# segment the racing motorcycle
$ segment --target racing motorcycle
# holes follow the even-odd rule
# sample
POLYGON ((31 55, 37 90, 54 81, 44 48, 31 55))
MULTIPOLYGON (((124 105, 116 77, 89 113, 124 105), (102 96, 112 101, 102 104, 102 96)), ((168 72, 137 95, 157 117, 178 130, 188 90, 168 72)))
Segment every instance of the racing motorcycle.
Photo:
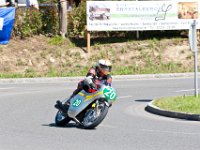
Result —
MULTIPOLYGON (((82 90, 76 95, 70 99, 70 102, 67 110, 63 112, 62 110, 58 109, 58 111, 55 117, 55 124, 58 126, 66 126, 71 120, 76 122, 77 124, 86 129, 91 129, 97 127, 103 120, 106 116, 108 112, 109 107, 111 107, 113 102, 116 101, 117 95, 117 94, 114 88, 110 86, 106 86, 105 84, 99 83, 95 85, 98 87, 92 91, 94 92, 90 93, 89 93, 84 90, 82 90)), ((65 100, 61 102, 65 107, 66 100, 65 100)))

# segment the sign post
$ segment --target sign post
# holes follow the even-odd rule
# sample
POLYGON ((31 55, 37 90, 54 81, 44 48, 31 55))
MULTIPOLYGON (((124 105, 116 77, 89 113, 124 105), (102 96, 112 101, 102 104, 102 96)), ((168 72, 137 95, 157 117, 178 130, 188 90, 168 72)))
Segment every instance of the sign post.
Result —
POLYGON ((195 19, 191 25, 191 28, 189 30, 189 39, 190 47, 194 54, 194 71, 195 69, 194 78, 194 86, 195 90, 194 94, 197 98, 198 96, 198 53, 197 42, 197 38, 196 25, 196 21, 195 19))

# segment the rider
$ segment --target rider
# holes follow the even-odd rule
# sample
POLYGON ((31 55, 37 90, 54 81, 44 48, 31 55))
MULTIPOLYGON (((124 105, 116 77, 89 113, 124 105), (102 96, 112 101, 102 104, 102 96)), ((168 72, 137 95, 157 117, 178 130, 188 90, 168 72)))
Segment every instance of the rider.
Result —
MULTIPOLYGON (((70 99, 77 94, 83 89, 88 92, 92 91, 90 90, 96 88, 96 84, 95 83, 99 81, 106 85, 111 86, 112 80, 112 78, 110 74, 108 73, 110 73, 112 69, 112 65, 110 61, 108 60, 101 59, 97 61, 95 66, 92 66, 89 70, 84 80, 80 81, 77 88, 66 102, 65 104, 69 106, 70 102, 70 99)), ((54 106, 57 108, 62 110, 67 108, 59 101, 56 102, 58 103, 54 106)))

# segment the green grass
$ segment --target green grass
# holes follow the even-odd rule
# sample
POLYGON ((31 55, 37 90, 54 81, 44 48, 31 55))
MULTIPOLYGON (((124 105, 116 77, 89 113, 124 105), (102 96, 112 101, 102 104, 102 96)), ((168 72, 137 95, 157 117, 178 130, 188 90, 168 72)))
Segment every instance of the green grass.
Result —
POLYGON ((0 73, 0 78, 22 78, 26 77, 21 74, 13 73, 12 74, 10 73, 11 74, 5 73, 1 74, 0 73))
POLYGON ((172 97, 162 98, 155 100, 153 104, 158 107, 162 109, 168 110, 170 111, 181 112, 195 114, 200 114, 200 97, 199 95, 197 99, 195 96, 178 96, 176 97, 172 97))
POLYGON ((62 45, 64 43, 64 39, 60 36, 56 36, 52 38, 48 41, 49 44, 54 45, 62 45))
MULTIPOLYGON (((89 67, 91 67, 91 63, 86 66, 82 66, 82 64, 77 64, 73 66, 71 65, 73 64, 67 64, 69 63, 63 64, 61 63, 59 67, 55 68, 56 67, 49 67, 48 71, 46 72, 38 72, 33 69, 35 68, 30 68, 26 69, 24 73, 2 73, 0 74, 0 78, 25 78, 44 77, 56 77, 75 76, 85 76, 87 72, 89 67)), ((113 70, 111 74, 112 75, 127 75, 144 74, 148 74, 167 73, 175 73, 188 72, 192 72, 192 70, 187 70, 178 66, 177 64, 173 63, 166 64, 162 64, 162 63, 158 65, 151 64, 149 61, 147 65, 142 67, 140 66, 133 65, 123 66, 113 66, 113 70)))

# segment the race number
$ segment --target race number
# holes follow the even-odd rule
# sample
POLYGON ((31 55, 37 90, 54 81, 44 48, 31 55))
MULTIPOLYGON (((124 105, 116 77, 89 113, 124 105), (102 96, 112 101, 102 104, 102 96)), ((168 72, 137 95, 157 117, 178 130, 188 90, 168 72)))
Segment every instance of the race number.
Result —
POLYGON ((82 100, 81 99, 78 99, 74 100, 72 105, 75 107, 78 107, 82 102, 82 100))
POLYGON ((111 87, 106 87, 103 91, 103 93, 106 98, 107 99, 111 100, 115 100, 117 95, 116 94, 115 90, 111 87))

